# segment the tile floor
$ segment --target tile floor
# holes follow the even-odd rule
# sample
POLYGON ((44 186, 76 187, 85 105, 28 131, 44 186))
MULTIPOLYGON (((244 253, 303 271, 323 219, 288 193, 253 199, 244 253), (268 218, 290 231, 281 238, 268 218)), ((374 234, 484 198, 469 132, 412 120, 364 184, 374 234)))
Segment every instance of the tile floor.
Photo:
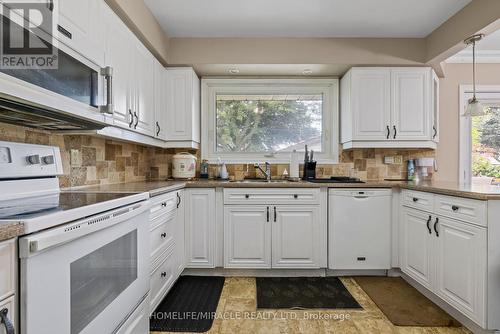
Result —
MULTIPOLYGON (((357 284, 353 278, 342 278, 342 282, 363 308, 363 310, 309 310, 305 311, 281 310, 256 310, 256 284, 254 278, 244 277, 228 277, 225 282, 217 310, 218 315, 222 315, 219 319, 215 319, 212 328, 208 333, 234 334, 247 333, 260 333, 264 334, 273 333, 322 333, 326 334, 335 333, 349 334, 353 333, 367 333, 424 334, 444 333, 451 334, 455 333, 459 334, 472 333, 465 328, 429 327, 398 327, 391 324, 391 323, 362 289, 357 284)), ((151 332, 157 334, 164 334, 168 332, 151 332)))

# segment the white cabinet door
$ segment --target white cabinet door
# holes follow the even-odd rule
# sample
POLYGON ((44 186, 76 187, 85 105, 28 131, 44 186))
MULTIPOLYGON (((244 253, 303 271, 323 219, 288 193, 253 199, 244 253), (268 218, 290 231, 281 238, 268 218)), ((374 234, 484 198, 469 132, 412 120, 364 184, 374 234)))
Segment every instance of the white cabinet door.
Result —
POLYGON ((200 82, 195 72, 190 68, 167 68, 167 139, 170 141, 193 141, 199 143, 200 139, 200 82))
POLYGON ((396 69, 391 71, 392 112, 391 135, 391 139, 396 140, 428 140, 430 137, 429 131, 430 117, 430 70, 426 68, 422 69, 396 69))
POLYGON ((402 250, 401 267, 402 271, 414 279, 428 289, 432 290, 434 280, 433 276, 434 272, 432 257, 436 255, 433 252, 433 238, 431 226, 433 217, 430 214, 409 208, 403 207, 402 217, 401 215, 402 223, 402 250))
POLYGON ((353 116, 353 140, 387 140, 390 123, 390 91, 391 85, 390 74, 390 70, 378 68, 376 69, 353 69, 351 79, 351 105, 353 116))
POLYGON ((167 115, 166 106, 167 102, 166 97, 167 92, 166 91, 166 71, 162 64, 159 61, 155 60, 154 81, 154 99, 155 121, 155 137, 166 140, 167 136, 167 120, 166 122, 167 115))
POLYGON ((132 95, 133 65, 134 61, 133 44, 132 34, 125 25, 111 9, 107 6, 103 6, 107 23, 105 34, 106 45, 105 64, 113 68, 113 113, 114 125, 128 129, 131 129, 134 119, 132 111, 132 95))
POLYGON ((213 268, 215 263, 215 195, 215 189, 187 189, 185 192, 185 212, 186 234, 186 251, 187 267, 194 268, 213 268))
POLYGON ((439 233, 439 237, 435 237, 436 241, 437 276, 435 292, 451 305, 466 315, 482 327, 486 327, 486 289, 487 261, 487 248, 486 229, 439 216, 439 221, 436 227, 439 233))
POLYGON ((175 245, 174 254, 176 263, 177 273, 177 277, 181 274, 185 267, 185 211, 185 199, 183 190, 176 191, 177 203, 177 210, 175 220, 175 234, 174 238, 175 245))
POLYGON ((144 46, 139 40, 136 41, 135 56, 135 75, 132 79, 135 85, 135 109, 133 112, 138 113, 134 124, 134 130, 143 134, 151 136, 154 136, 155 130, 154 86, 154 57, 144 46))
POLYGON ((432 105, 431 106, 432 110, 431 114, 432 118, 432 122, 431 137, 434 142, 439 142, 439 79, 433 70, 432 72, 432 92, 431 90, 432 97, 431 101, 432 105))
POLYGON ((101 16, 103 6, 105 6, 103 1, 99 0, 59 0, 57 3, 59 8, 58 29, 55 33, 58 39, 82 55, 86 57, 101 67, 104 61, 104 37, 103 32, 104 28, 103 23, 105 22, 101 16))
POLYGON ((228 268, 271 268, 271 215, 269 206, 257 205, 231 206, 226 205, 224 209, 224 265, 228 268))
POLYGON ((326 266, 325 260, 327 251, 326 246, 326 220, 320 213, 320 206, 298 206, 273 206, 271 218, 272 222, 272 264, 273 268, 318 268, 326 266))

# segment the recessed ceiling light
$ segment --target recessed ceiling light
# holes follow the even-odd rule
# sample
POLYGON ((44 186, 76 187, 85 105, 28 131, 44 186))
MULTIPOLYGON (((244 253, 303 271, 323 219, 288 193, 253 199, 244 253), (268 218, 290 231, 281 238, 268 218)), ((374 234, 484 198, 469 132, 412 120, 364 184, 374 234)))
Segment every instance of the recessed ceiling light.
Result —
POLYGON ((304 69, 302 72, 303 75, 310 75, 314 72, 310 69, 304 69))
POLYGON ((232 68, 227 71, 231 74, 238 74, 240 72, 239 69, 235 68, 232 68))

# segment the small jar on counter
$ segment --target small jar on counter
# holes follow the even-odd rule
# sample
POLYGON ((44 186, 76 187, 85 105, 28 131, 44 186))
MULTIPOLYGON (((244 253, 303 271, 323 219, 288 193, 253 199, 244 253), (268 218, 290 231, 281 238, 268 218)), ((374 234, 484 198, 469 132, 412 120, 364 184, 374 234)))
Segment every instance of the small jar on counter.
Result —
POLYGON ((204 179, 208 179, 209 177, 209 165, 208 160, 204 159, 201 164, 200 169, 200 178, 204 179))

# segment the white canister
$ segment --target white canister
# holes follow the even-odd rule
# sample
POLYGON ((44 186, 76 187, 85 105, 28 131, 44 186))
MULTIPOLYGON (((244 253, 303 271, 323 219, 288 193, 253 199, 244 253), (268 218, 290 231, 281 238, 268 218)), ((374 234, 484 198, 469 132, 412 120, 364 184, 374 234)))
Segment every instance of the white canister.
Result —
POLYGON ((172 159, 172 177, 178 179, 187 179, 194 178, 196 174, 196 164, 197 158, 191 154, 187 152, 181 152, 174 155, 172 159))

